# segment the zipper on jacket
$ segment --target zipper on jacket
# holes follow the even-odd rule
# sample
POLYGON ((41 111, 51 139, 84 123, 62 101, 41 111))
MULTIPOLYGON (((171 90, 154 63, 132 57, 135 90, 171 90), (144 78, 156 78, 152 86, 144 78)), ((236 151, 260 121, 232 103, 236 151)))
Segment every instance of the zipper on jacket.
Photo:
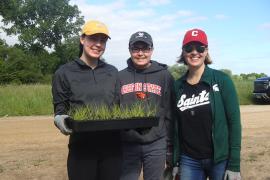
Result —
POLYGON ((95 76, 95 72, 94 71, 96 70, 92 69, 91 69, 93 77, 95 84, 97 84, 97 82, 95 76))
POLYGON ((214 132, 214 127, 215 129, 214 125, 215 121, 214 123, 215 116, 215 112, 214 108, 215 106, 214 95, 212 87, 212 85, 210 85, 210 94, 211 92, 210 97, 211 110, 212 114, 212 127, 211 131, 212 129, 211 133, 213 146, 213 159, 215 163, 215 147, 214 132))

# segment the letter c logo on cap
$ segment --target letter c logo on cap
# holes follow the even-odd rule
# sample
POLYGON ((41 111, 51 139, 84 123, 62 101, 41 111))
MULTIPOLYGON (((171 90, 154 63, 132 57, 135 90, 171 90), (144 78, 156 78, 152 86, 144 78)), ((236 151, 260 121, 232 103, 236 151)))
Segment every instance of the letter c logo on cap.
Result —
POLYGON ((198 32, 199 31, 195 30, 193 31, 192 31, 191 35, 194 36, 198 36, 198 32))

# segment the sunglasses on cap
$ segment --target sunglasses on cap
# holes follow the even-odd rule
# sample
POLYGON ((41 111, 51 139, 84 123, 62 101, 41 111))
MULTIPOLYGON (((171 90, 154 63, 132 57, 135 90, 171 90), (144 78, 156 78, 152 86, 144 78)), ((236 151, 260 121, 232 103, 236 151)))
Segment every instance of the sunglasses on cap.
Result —
POLYGON ((184 45, 183 49, 186 53, 190 53, 195 49, 198 53, 202 53, 208 48, 206 46, 198 44, 189 44, 185 46, 184 45))

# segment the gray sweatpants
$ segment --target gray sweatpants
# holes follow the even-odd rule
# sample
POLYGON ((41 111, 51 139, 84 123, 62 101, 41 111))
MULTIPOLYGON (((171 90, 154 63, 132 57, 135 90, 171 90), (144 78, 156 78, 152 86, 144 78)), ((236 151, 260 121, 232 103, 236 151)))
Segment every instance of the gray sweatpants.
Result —
POLYGON ((162 179, 163 171, 165 167, 166 155, 166 139, 162 138, 151 143, 145 144, 125 142, 123 144, 123 159, 122 172, 120 180, 138 180, 142 167, 143 169, 143 174, 144 180, 160 180, 162 179))

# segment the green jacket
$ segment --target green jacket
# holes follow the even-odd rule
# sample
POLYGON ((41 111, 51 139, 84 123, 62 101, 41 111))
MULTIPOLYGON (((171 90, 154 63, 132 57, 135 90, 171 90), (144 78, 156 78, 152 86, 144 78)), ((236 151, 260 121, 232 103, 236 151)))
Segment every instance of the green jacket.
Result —
MULTIPOLYGON (((228 159, 228 165, 227 169, 236 172, 240 172, 240 161, 241 139, 241 131, 240 112, 238 99, 236 91, 233 83, 229 76, 222 72, 217 70, 212 69, 205 65, 205 69, 200 81, 207 83, 211 87, 209 95, 211 104, 212 114, 212 137, 214 152, 213 158, 215 163, 228 159)), ((174 126, 174 151, 173 161, 175 165, 179 160, 181 149, 179 142, 178 122, 180 119, 176 110, 175 114, 176 116, 174 126)), ((176 102, 178 101, 183 91, 183 84, 186 80, 187 74, 175 81, 176 102)))

